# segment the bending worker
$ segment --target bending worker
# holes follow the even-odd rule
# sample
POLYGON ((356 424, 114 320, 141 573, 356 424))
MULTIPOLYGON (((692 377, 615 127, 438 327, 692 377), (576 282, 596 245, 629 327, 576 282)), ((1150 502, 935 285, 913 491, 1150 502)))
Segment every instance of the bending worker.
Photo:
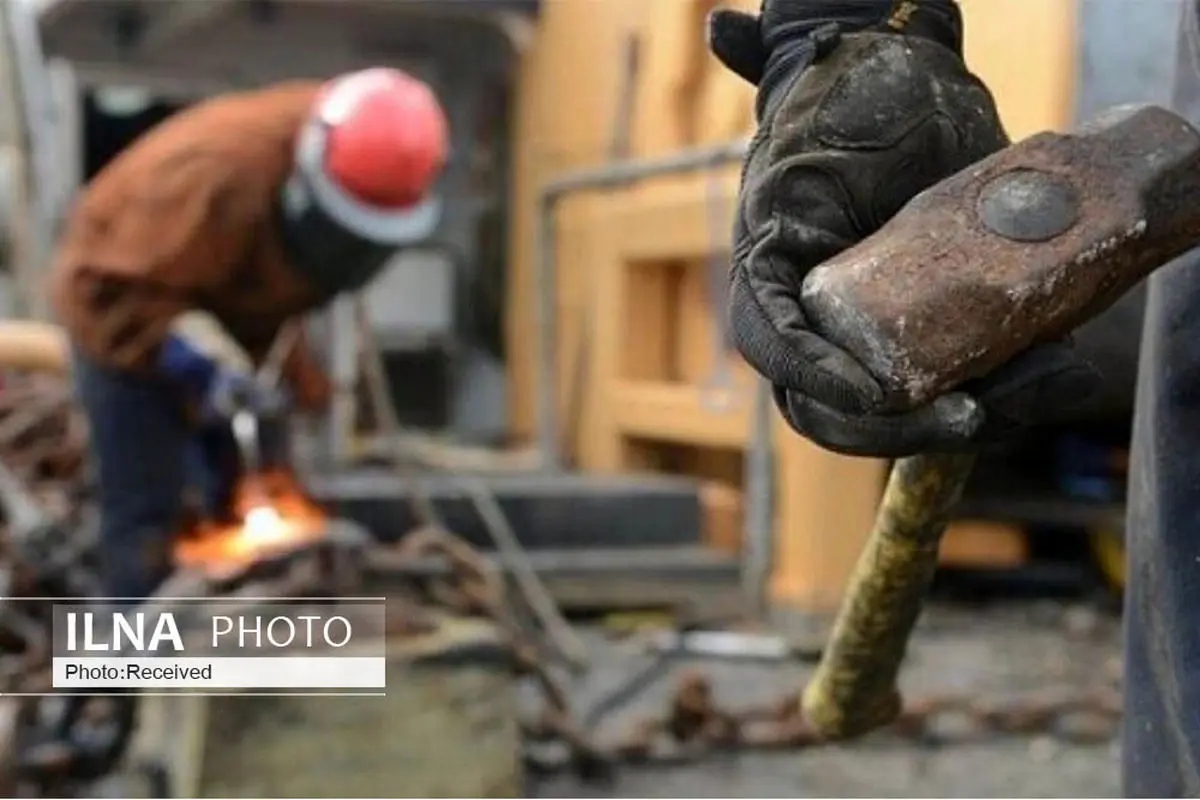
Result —
POLYGON ((251 377, 285 322, 369 282, 397 249, 429 238, 439 221, 439 204, 432 191, 447 154, 447 122, 429 86, 400 71, 370 68, 323 83, 296 82, 216 98, 187 109, 144 134, 94 178, 79 197, 58 247, 52 277, 52 302, 72 341, 77 391, 90 426, 102 518, 102 569, 108 595, 139 599, 151 593, 170 570, 170 542, 181 527, 190 453, 199 453, 211 512, 229 501, 238 467, 228 431, 235 400, 262 412, 277 410, 285 394, 302 410, 318 411, 329 401, 329 383, 300 341, 283 364, 285 393, 260 386, 251 377))
MULTIPOLYGON (((968 166, 979 154, 995 147, 981 139, 995 134, 985 118, 996 113, 991 94, 962 61, 963 24, 956 0, 765 0, 758 16, 719 10, 710 21, 710 47, 722 63, 757 87, 758 130, 745 164, 735 227, 729 314, 735 340, 745 359, 772 383, 778 407, 792 428, 820 445, 842 453, 890 458, 972 446, 1038 423, 1064 418, 1097 386, 1097 375, 1066 341, 1037 346, 989 378, 907 414, 887 416, 870 413, 880 389, 854 359, 807 328, 799 301, 801 283, 809 269, 877 229, 920 190, 968 166)), ((1129 560, 1125 615, 1125 720, 1122 741, 1124 790, 1131 796, 1164 797, 1200 796, 1200 548, 1200 260, 1195 251, 1151 276, 1137 390, 1127 524, 1129 560)), ((1200 123, 1200 0, 1185 0, 1174 98, 1177 111, 1200 123)))

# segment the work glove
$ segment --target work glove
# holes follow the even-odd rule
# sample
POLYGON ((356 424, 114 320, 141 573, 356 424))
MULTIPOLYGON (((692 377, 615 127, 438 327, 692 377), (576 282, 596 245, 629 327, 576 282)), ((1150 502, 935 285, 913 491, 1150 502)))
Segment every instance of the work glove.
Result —
POLYGON ((894 458, 925 451, 951 451, 974 447, 1030 425, 1059 418, 1092 393, 1100 378, 1064 341, 1034 347, 991 375, 915 409, 886 409, 881 387, 853 357, 809 329, 798 298, 808 271, 877 230, 918 192, 1004 147, 1008 142, 990 92, 962 61, 962 20, 954 0, 819 0, 764 0, 759 16, 722 9, 709 18, 709 47, 724 65, 757 87, 757 126, 743 170, 735 226, 729 314, 734 343, 747 362, 771 382, 780 411, 795 430, 825 448, 846 454, 894 458))
POLYGON ((289 405, 287 395, 282 389, 264 386, 250 374, 235 369, 217 368, 203 397, 201 408, 201 418, 207 424, 220 424, 229 420, 240 410, 248 410, 261 418, 273 417, 284 413, 289 405))
POLYGON ((172 320, 159 354, 159 371, 182 388, 199 407, 202 425, 224 424, 239 410, 248 409, 261 417, 283 413, 288 405, 288 397, 282 389, 266 386, 255 380, 251 358, 212 314, 200 311, 187 311, 172 320))

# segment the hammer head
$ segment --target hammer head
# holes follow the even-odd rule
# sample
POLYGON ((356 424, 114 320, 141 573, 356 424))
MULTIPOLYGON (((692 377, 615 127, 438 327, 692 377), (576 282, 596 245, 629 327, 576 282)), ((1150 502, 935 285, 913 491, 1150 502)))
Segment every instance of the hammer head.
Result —
POLYGON ((803 285, 801 303, 814 330, 855 356, 884 388, 887 410, 902 410, 925 403, 966 380, 984 376, 1033 344, 1060 338, 1105 309, 1154 270, 1200 242, 1200 134, 1182 118, 1157 106, 1116 108, 1070 135, 1042 133, 1013 145, 948 178, 917 196, 878 232, 811 271, 803 285))

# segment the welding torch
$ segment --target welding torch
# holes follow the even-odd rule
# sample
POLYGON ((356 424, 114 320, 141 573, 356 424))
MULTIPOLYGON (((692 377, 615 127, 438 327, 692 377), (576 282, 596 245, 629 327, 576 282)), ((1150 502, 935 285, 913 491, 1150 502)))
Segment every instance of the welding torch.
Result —
MULTIPOLYGON (((269 507, 271 502, 263 480, 267 465, 262 442, 261 417, 264 411, 257 399, 264 396, 278 396, 283 364, 299 338, 300 326, 299 321, 290 321, 281 329, 261 367, 252 375, 245 391, 237 393, 233 400, 230 424, 242 464, 245 484, 254 496, 253 507, 269 507)), ((280 407, 272 409, 272 413, 283 413, 280 407)))

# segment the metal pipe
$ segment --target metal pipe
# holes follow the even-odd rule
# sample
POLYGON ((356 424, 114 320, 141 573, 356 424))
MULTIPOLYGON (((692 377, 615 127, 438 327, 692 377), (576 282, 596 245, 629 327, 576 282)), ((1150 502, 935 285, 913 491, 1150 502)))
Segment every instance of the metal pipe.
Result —
POLYGON ((357 401, 356 392, 359 373, 359 346, 353 297, 343 296, 334 300, 328 310, 330 351, 330 375, 334 390, 329 414, 328 437, 328 452, 334 465, 343 466, 351 462, 354 448, 354 430, 357 417, 357 401))
POLYGON ((558 332, 557 305, 557 279, 555 214, 559 200, 575 191, 621 187, 642 179, 714 168, 743 160, 748 150, 749 141, 741 140, 714 146, 686 150, 661 158, 627 160, 569 173, 544 185, 539 195, 538 228, 538 252, 533 271, 534 286, 537 297, 537 359, 539 368, 537 399, 537 447, 543 469, 557 471, 563 468, 557 405, 558 370, 556 351, 558 332))
POLYGON ((621 186, 642 179, 664 175, 716 167, 742 160, 748 151, 749 140, 738 140, 713 146, 683 150, 664 157, 641 159, 629 159, 597 167, 570 172, 547 183, 541 191, 543 202, 557 200, 563 195, 583 189, 610 188, 621 186))
POLYGON ((18 200, 18 252, 13 260, 15 276, 19 285, 19 309, 22 316, 45 320, 49 316, 46 294, 40 288, 50 253, 54 212, 50 202, 49 190, 54 184, 54 129, 55 117, 39 32, 30 6, 4 2, 0 4, 0 81, 4 82, 5 110, 11 128, 0 131, 0 135, 16 144, 22 153, 18 200))
POLYGON ((742 588, 754 620, 761 621, 765 619, 768 605, 767 586, 773 567, 775 543, 774 531, 775 463, 772 433, 773 402, 770 384, 764 379, 758 378, 755 383, 751 438, 745 460, 744 478, 746 501, 743 535, 743 551, 741 568, 742 588))

